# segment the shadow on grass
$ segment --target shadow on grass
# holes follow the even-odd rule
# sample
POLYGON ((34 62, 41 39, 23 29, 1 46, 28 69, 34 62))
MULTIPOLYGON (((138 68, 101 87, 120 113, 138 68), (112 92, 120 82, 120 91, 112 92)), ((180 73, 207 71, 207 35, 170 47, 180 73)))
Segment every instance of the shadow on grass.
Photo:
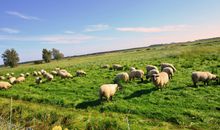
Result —
POLYGON ((89 107, 93 107, 97 106, 101 104, 101 102, 98 98, 97 100, 89 101, 87 101, 77 104, 76 108, 79 109, 85 109, 89 107))
POLYGON ((130 95, 126 97, 123 98, 125 99, 129 99, 137 97, 139 97, 144 94, 148 94, 152 92, 158 90, 154 87, 149 89, 144 89, 136 91, 130 95))

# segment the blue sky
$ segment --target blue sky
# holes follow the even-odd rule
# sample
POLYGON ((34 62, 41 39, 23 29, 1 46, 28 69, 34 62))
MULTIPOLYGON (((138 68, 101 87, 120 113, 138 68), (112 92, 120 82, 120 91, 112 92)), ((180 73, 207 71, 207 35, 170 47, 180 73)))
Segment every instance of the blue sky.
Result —
MULTIPOLYGON (((65 56, 90 53, 111 50, 147 46, 153 44, 165 43, 183 41, 187 41, 199 39, 220 36, 220 1, 218 0, 164 0, 107 0, 34 0, 0 0, 0 55, 8 48, 15 48, 19 54, 21 61, 25 61, 41 59, 42 48, 45 48, 49 49, 56 48, 63 52, 65 56)), ((0 60, 0 64, 2 64, 3 60, 0 60)))

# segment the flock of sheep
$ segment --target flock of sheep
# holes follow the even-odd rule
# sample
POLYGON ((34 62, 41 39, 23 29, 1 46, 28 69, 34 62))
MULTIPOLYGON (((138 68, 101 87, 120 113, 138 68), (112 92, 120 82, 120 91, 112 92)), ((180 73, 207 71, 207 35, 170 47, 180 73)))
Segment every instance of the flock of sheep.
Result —
MULTIPOLYGON (((161 73, 156 66, 151 65, 147 65, 146 68, 146 74, 145 74, 143 70, 139 69, 137 69, 134 67, 130 67, 130 71, 128 73, 126 72, 122 72, 117 74, 114 79, 114 84, 104 84, 100 86, 99 93, 100 98, 102 101, 102 97, 105 97, 108 101, 113 99, 112 98, 114 94, 115 94, 117 90, 122 88, 121 84, 120 83, 121 81, 126 82, 136 79, 140 79, 142 83, 146 75, 146 81, 147 80, 151 81, 154 84, 156 88, 161 89, 165 87, 167 83, 171 80, 177 70, 176 69, 173 64, 167 63, 162 63, 161 66, 161 73)), ((35 83, 38 84, 42 83, 43 78, 44 78, 48 81, 52 81, 54 77, 55 76, 59 76, 62 78, 73 78, 73 75, 65 69, 55 68, 55 69, 50 72, 50 73, 44 70, 36 71, 33 72, 32 75, 35 76, 35 83)), ((8 73, 4 76, 0 76, 0 89, 6 89, 10 88, 13 84, 24 82, 26 78, 30 76, 32 74, 28 73, 24 74, 22 73, 16 78, 15 76, 14 78, 14 73, 8 73)), ((215 80, 218 82, 219 77, 209 72, 193 72, 191 76, 192 76, 192 80, 195 87, 196 83, 200 81, 204 82, 204 84, 209 84, 207 83, 211 80, 215 80)), ((123 70, 123 66, 118 64, 113 64, 112 67, 113 70, 123 70)), ((86 76, 86 72, 82 70, 77 70, 75 76, 86 76)), ((110 68, 110 65, 106 65, 108 64, 102 66, 102 68, 110 68)))

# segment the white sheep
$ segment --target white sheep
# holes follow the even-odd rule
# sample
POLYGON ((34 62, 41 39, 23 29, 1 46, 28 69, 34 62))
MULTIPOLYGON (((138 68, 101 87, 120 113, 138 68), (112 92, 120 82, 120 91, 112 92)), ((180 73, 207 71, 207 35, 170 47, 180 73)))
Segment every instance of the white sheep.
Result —
POLYGON ((114 69, 112 70, 123 70, 123 66, 118 64, 113 64, 112 68, 114 69))
POLYGON ((152 79, 153 83, 156 87, 160 89, 164 87, 169 81, 169 77, 167 73, 165 72, 161 72, 158 74, 153 74, 152 79))
POLYGON ((106 97, 107 101, 109 101, 109 99, 112 100, 112 96, 113 97, 117 90, 118 88, 119 90, 119 85, 117 84, 103 84, 100 88, 99 93, 100 99, 101 101, 103 96, 106 97))
POLYGON ((25 81, 25 77, 22 76, 18 77, 15 81, 15 83, 19 83, 25 81))
POLYGON ((127 72, 120 72, 122 73, 118 73, 115 78, 114 81, 115 83, 119 83, 117 82, 121 81, 127 82, 129 80, 129 76, 127 72))
POLYGON ((0 89, 7 89, 11 87, 12 85, 9 83, 4 81, 0 81, 0 89))
POLYGON ((42 78, 40 77, 36 77, 35 82, 37 84, 43 83, 42 82, 42 78))
POLYGON ((173 69, 170 67, 165 67, 165 69, 164 67, 162 71, 167 73, 169 77, 169 79, 173 79, 172 78, 174 74, 173 69))
POLYGON ((33 74, 33 76, 38 76, 38 72, 36 71, 34 71, 33 74))
POLYGON ((168 63, 162 63, 161 66, 161 71, 166 67, 171 67, 173 69, 173 73, 174 72, 178 71, 176 69, 172 64, 168 63))
POLYGON ((204 86, 206 83, 208 86, 208 82, 211 80, 215 80, 218 81, 218 76, 215 75, 210 73, 211 72, 206 72, 196 71, 198 72, 193 72, 191 76, 192 80, 194 84, 194 86, 198 86, 195 84, 200 81, 204 82, 204 86))
POLYGON ((130 71, 136 70, 136 68, 134 67, 130 67, 130 71))
POLYGON ((25 77, 25 74, 21 73, 20 76, 21 77, 25 77))
POLYGON ((45 74, 44 74, 48 81, 52 81, 54 77, 53 76, 53 75, 46 72, 45 74))
POLYGON ((0 76, 0 80, 5 80, 6 78, 4 76, 0 76))
POLYGON ((77 70, 76 72, 76 76, 86 76, 86 72, 82 70, 77 70))
POLYGON ((37 72, 39 77, 41 75, 43 74, 39 71, 37 72))
POLYGON ((143 83, 144 71, 142 70, 134 70, 130 72, 129 75, 130 80, 132 80, 136 78, 138 79, 142 79, 141 80, 143 83))
POLYGON ((52 76, 53 75, 57 75, 58 73, 59 72, 52 70, 54 71, 51 71, 52 76))
POLYGON ((30 75, 31 74, 27 72, 25 75, 25 77, 29 77, 30 75))
POLYGON ((72 78, 73 77, 69 72, 63 71, 58 71, 58 75, 62 77, 60 78, 72 78))
POLYGON ((11 76, 9 78, 9 83, 11 84, 15 83, 16 78, 11 76))

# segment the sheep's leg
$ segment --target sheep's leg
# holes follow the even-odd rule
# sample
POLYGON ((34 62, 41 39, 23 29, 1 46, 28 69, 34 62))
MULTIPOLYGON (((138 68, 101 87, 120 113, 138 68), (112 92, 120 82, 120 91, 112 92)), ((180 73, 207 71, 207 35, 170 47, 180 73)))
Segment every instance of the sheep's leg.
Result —
POLYGON ((197 87, 196 82, 194 82, 194 87, 197 87))
POLYGON ((143 78, 141 78, 141 82, 143 82, 143 78))
POLYGON ((114 96, 110 96, 110 100, 112 101, 112 97, 114 96))

